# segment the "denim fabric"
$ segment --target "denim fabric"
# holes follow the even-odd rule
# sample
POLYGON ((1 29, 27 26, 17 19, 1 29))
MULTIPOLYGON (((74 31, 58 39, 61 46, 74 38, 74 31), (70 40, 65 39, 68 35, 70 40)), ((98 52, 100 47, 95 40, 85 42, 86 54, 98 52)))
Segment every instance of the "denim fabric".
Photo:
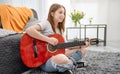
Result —
POLYGON ((69 58, 72 59, 73 62, 78 62, 81 58, 82 60, 82 52, 78 50, 79 51, 77 51, 70 56, 69 58))
MULTIPOLYGON (((74 69, 75 66, 74 66, 72 61, 71 61, 67 64, 55 64, 50 58, 47 62, 40 67, 43 71, 50 72, 57 72, 55 71, 59 72, 63 72, 67 70, 71 70, 74 69)), ((74 53, 69 57, 67 57, 71 59, 75 62, 76 62, 80 60, 81 58, 82 60, 82 55, 81 51, 77 51, 74 53)))

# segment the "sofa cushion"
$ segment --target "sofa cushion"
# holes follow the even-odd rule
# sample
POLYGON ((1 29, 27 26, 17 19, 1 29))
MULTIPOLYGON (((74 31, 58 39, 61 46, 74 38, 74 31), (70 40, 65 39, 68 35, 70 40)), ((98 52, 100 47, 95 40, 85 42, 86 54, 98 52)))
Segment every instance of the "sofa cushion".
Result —
POLYGON ((29 20, 23 29, 24 32, 26 28, 27 28, 40 22, 40 21, 33 17, 29 17, 29 20))

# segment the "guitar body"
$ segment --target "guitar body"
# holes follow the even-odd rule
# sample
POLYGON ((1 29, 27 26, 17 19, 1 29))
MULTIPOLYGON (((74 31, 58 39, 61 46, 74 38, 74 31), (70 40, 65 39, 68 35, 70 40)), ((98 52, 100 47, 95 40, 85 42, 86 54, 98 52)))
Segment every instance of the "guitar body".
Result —
MULTIPOLYGON (((31 37, 27 34, 24 34, 21 39, 20 46, 20 52, 21 58, 23 62, 27 67, 32 68, 41 66, 43 64, 51 57, 58 54, 64 54, 65 53, 65 49, 63 47, 62 50, 57 50, 56 52, 52 52, 52 53, 48 51, 49 47, 48 49, 48 43, 37 39, 31 37), (35 57, 35 55, 34 50, 36 46, 37 51, 36 49, 37 53, 37 57, 35 57), (34 40, 36 44, 35 46, 33 42, 34 42, 34 40)), ((47 37, 53 37, 57 39, 58 39, 59 43, 63 43, 64 41, 64 39, 61 35, 57 34, 53 34, 55 35, 51 35, 47 37)))

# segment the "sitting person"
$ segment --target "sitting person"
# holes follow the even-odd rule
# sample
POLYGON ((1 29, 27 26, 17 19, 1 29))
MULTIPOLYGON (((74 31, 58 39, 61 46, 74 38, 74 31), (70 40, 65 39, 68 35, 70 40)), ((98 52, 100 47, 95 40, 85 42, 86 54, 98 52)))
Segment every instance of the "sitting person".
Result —
MULTIPOLYGON (((53 4, 50 8, 47 20, 45 20, 35 25, 28 27, 25 31, 28 35, 34 38, 47 42, 52 45, 56 45, 58 44, 58 40, 56 38, 52 37, 47 37, 50 35, 54 34, 58 34, 63 35, 63 33, 65 29, 65 23, 66 15, 66 11, 65 7, 59 4, 53 4)), ((46 63, 40 66, 41 69, 46 72, 59 72, 63 74, 63 73, 68 74, 72 74, 72 71, 70 70, 74 70, 75 66, 75 64, 73 64, 77 62, 84 57, 86 55, 86 51, 85 49, 88 45, 89 47, 89 41, 88 43, 86 40, 85 45, 81 46, 77 47, 79 46, 69 48, 65 48, 68 49, 62 54, 58 54, 53 56, 49 59, 46 62, 46 63)))

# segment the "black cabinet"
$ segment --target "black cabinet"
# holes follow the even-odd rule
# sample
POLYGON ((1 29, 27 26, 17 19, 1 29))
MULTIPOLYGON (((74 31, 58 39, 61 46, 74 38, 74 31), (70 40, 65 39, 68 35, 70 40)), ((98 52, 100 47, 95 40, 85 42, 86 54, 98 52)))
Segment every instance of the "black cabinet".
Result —
POLYGON ((87 37, 91 39, 95 38, 99 40, 99 44, 101 42, 103 42, 103 45, 106 46, 106 42, 107 30, 107 25, 105 24, 83 24, 78 27, 67 27, 66 30, 66 40, 69 40, 67 41, 74 39, 74 38, 83 39, 87 37))

